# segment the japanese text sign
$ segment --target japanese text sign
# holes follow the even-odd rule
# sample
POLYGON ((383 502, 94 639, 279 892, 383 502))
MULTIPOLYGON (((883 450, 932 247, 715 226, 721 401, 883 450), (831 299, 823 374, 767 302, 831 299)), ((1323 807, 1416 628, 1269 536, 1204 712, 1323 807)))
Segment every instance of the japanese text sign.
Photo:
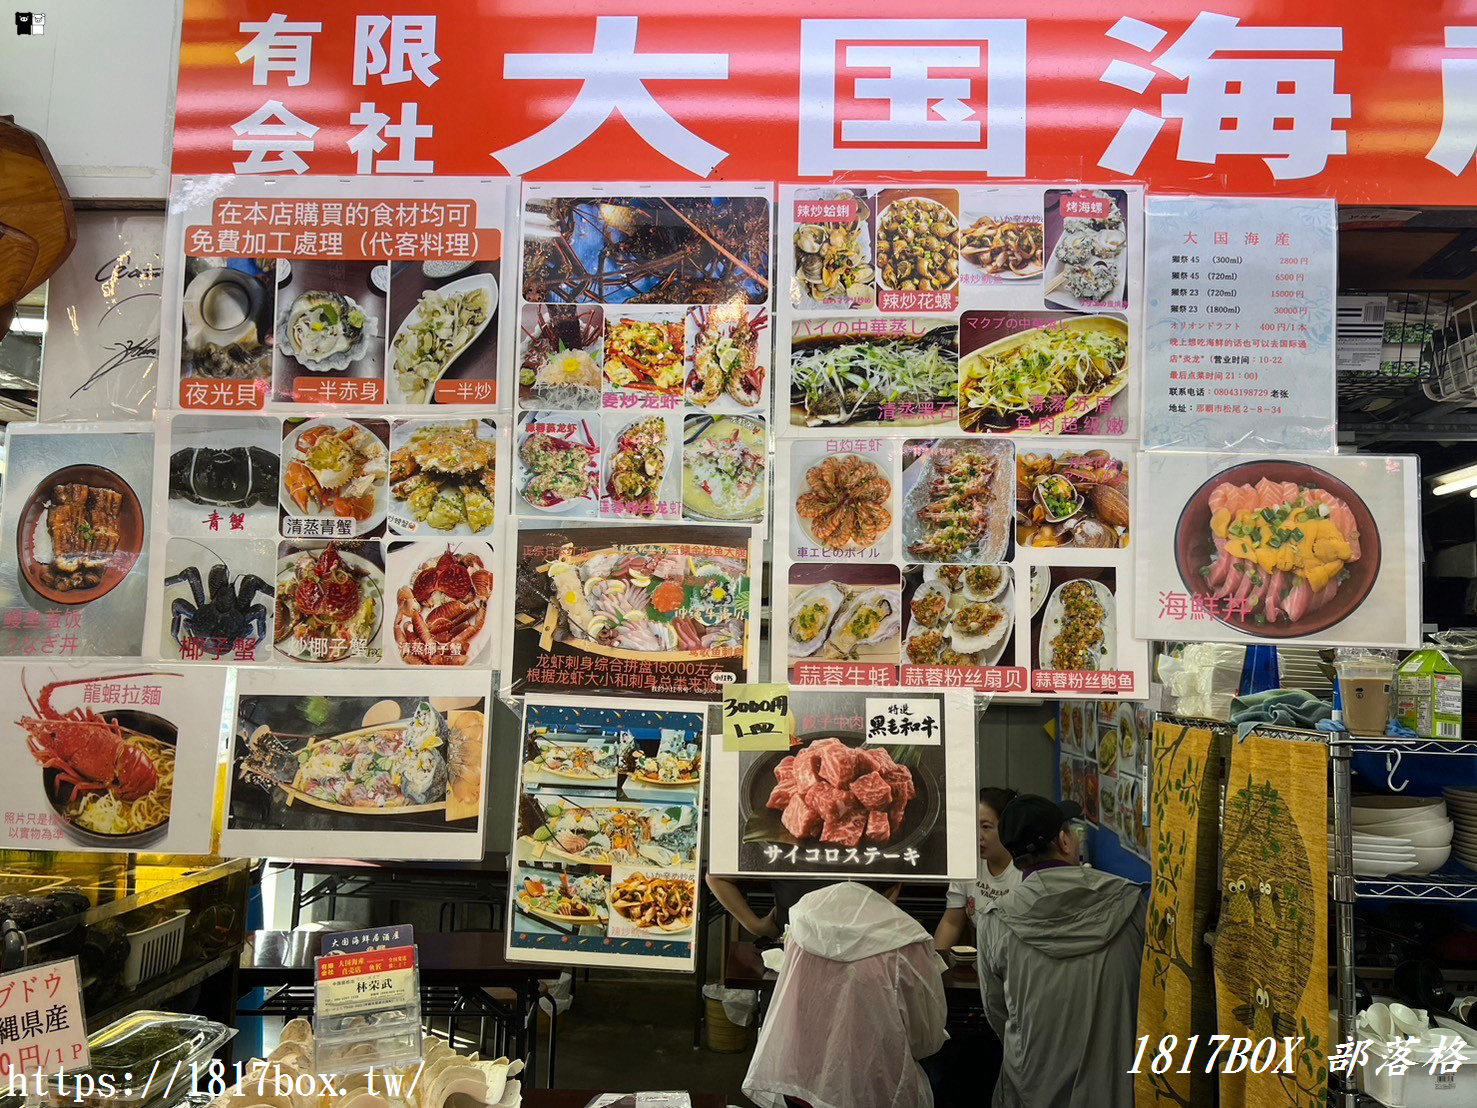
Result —
POLYGON ((913 6, 890 0, 857 17, 855 4, 818 0, 803 12, 768 2, 725 16, 720 32, 708 12, 637 3, 610 15, 600 4, 576 3, 558 11, 522 0, 422 4, 401 15, 364 0, 324 8, 298 0, 186 0, 175 133, 175 173, 475 175, 497 170, 534 179, 608 179, 611 164, 633 179, 812 180, 859 174, 1035 178, 1119 177, 1167 187, 1268 194, 1295 184, 1303 194, 1335 195, 1345 202, 1454 203, 1470 198, 1477 123, 1464 107, 1477 93, 1477 19, 1457 0, 1404 11, 1396 24, 1326 0, 1282 4, 1252 0, 1228 15, 1185 0, 1125 6, 1093 0, 1057 12, 1024 6, 981 19, 979 5, 946 0, 918 19, 913 6))
POLYGON ((864 715, 866 742, 879 745, 939 745, 942 741, 941 703, 936 699, 881 698, 867 697, 864 715))
POLYGON ((315 1015, 318 1019, 360 1014, 390 1008, 406 1008, 417 1002, 415 946, 403 946, 359 953, 338 954, 317 958, 316 965, 315 1015))
POLYGON ((1154 197, 1146 205, 1146 267, 1161 278, 1146 291, 1143 446, 1147 449, 1234 451, 1334 452, 1336 442, 1335 368, 1336 208, 1331 200, 1305 199, 1154 197))
POLYGON ((324 936, 322 944, 322 955, 382 950, 394 947, 410 946, 414 944, 414 931, 410 924, 335 933, 324 936))
POLYGON ((723 716, 723 750, 729 751, 788 750, 794 725, 789 709, 788 686, 783 684, 732 684, 725 689, 722 708, 723 716))
POLYGON ((61 1069, 84 1070, 89 1063, 88 1042, 78 981, 77 960, 73 958, 62 961, 34 965, 0 976, 0 1077, 61 1069))

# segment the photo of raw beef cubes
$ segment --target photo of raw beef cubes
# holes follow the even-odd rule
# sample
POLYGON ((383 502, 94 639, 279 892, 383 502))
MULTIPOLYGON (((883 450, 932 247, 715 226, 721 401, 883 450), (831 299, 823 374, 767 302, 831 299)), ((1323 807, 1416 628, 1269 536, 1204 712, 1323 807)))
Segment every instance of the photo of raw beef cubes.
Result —
POLYGON ((824 843, 853 849, 865 843, 881 845, 889 843, 901 830, 909 802, 917 795, 911 769, 895 762, 887 749, 853 749, 838 739, 828 738, 813 742, 798 753, 782 758, 774 768, 775 783, 767 802, 768 808, 782 812, 781 822, 790 835, 800 841, 815 838, 824 843))

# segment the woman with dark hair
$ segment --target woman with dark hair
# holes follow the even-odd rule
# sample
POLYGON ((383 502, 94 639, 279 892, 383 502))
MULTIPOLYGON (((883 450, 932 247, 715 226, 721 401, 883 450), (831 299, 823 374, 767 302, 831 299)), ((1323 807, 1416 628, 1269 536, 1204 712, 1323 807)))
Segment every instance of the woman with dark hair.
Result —
POLYGON ((934 947, 946 955, 949 948, 964 941, 972 943, 978 913, 991 910, 995 902, 1020 884, 1022 874, 1013 864, 1011 855, 1000 842, 998 831, 1000 815, 1017 793, 1012 789, 986 786, 980 790, 978 809, 978 834, 979 868, 975 881, 952 882, 946 895, 946 910, 934 934, 934 947), (963 939, 967 931, 970 939, 963 939))

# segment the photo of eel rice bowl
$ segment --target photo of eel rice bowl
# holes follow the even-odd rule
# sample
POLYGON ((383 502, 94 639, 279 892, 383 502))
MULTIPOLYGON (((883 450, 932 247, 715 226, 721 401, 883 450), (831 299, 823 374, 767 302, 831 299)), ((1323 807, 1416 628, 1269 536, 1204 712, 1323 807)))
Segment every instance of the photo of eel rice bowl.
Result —
POLYGON ((1380 541, 1372 514, 1362 499, 1345 483, 1314 467, 1292 462, 1252 462, 1227 469, 1203 484, 1190 499, 1180 519, 1175 548, 1180 575, 1191 593, 1216 598, 1208 607, 1227 625, 1261 638, 1301 636, 1323 630, 1349 616, 1368 597, 1380 569, 1380 541))

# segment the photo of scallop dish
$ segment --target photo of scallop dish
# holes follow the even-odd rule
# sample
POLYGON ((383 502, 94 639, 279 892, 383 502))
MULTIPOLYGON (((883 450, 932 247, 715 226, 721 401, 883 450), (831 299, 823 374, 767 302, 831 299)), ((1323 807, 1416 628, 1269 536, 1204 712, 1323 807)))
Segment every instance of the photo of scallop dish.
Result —
POLYGON ((519 368, 518 393, 520 407, 550 410, 594 410, 600 407, 603 375, 604 345, 603 337, 604 315, 601 305, 527 304, 521 308, 518 347, 519 368))
POLYGON ((904 444, 902 539, 905 555, 919 562, 953 564, 998 563, 1008 560, 1011 536, 1014 450, 1009 441, 961 439, 908 440, 904 444))
POLYGON ((790 567, 788 602, 787 649, 790 665, 805 661, 834 661, 867 660, 897 664, 900 653, 900 634, 903 623, 902 591, 898 569, 889 565, 854 565, 823 566, 797 564, 790 567))
POLYGON ((684 518, 696 520, 756 522, 764 517, 768 496, 768 440, 764 422, 755 418, 723 415, 689 414, 683 423, 682 510, 684 518))
POLYGON ((1015 621, 1015 597, 1012 567, 1005 565, 931 565, 909 567, 904 576, 906 626, 903 644, 904 665, 970 667, 1014 664, 1012 635, 1015 621))

